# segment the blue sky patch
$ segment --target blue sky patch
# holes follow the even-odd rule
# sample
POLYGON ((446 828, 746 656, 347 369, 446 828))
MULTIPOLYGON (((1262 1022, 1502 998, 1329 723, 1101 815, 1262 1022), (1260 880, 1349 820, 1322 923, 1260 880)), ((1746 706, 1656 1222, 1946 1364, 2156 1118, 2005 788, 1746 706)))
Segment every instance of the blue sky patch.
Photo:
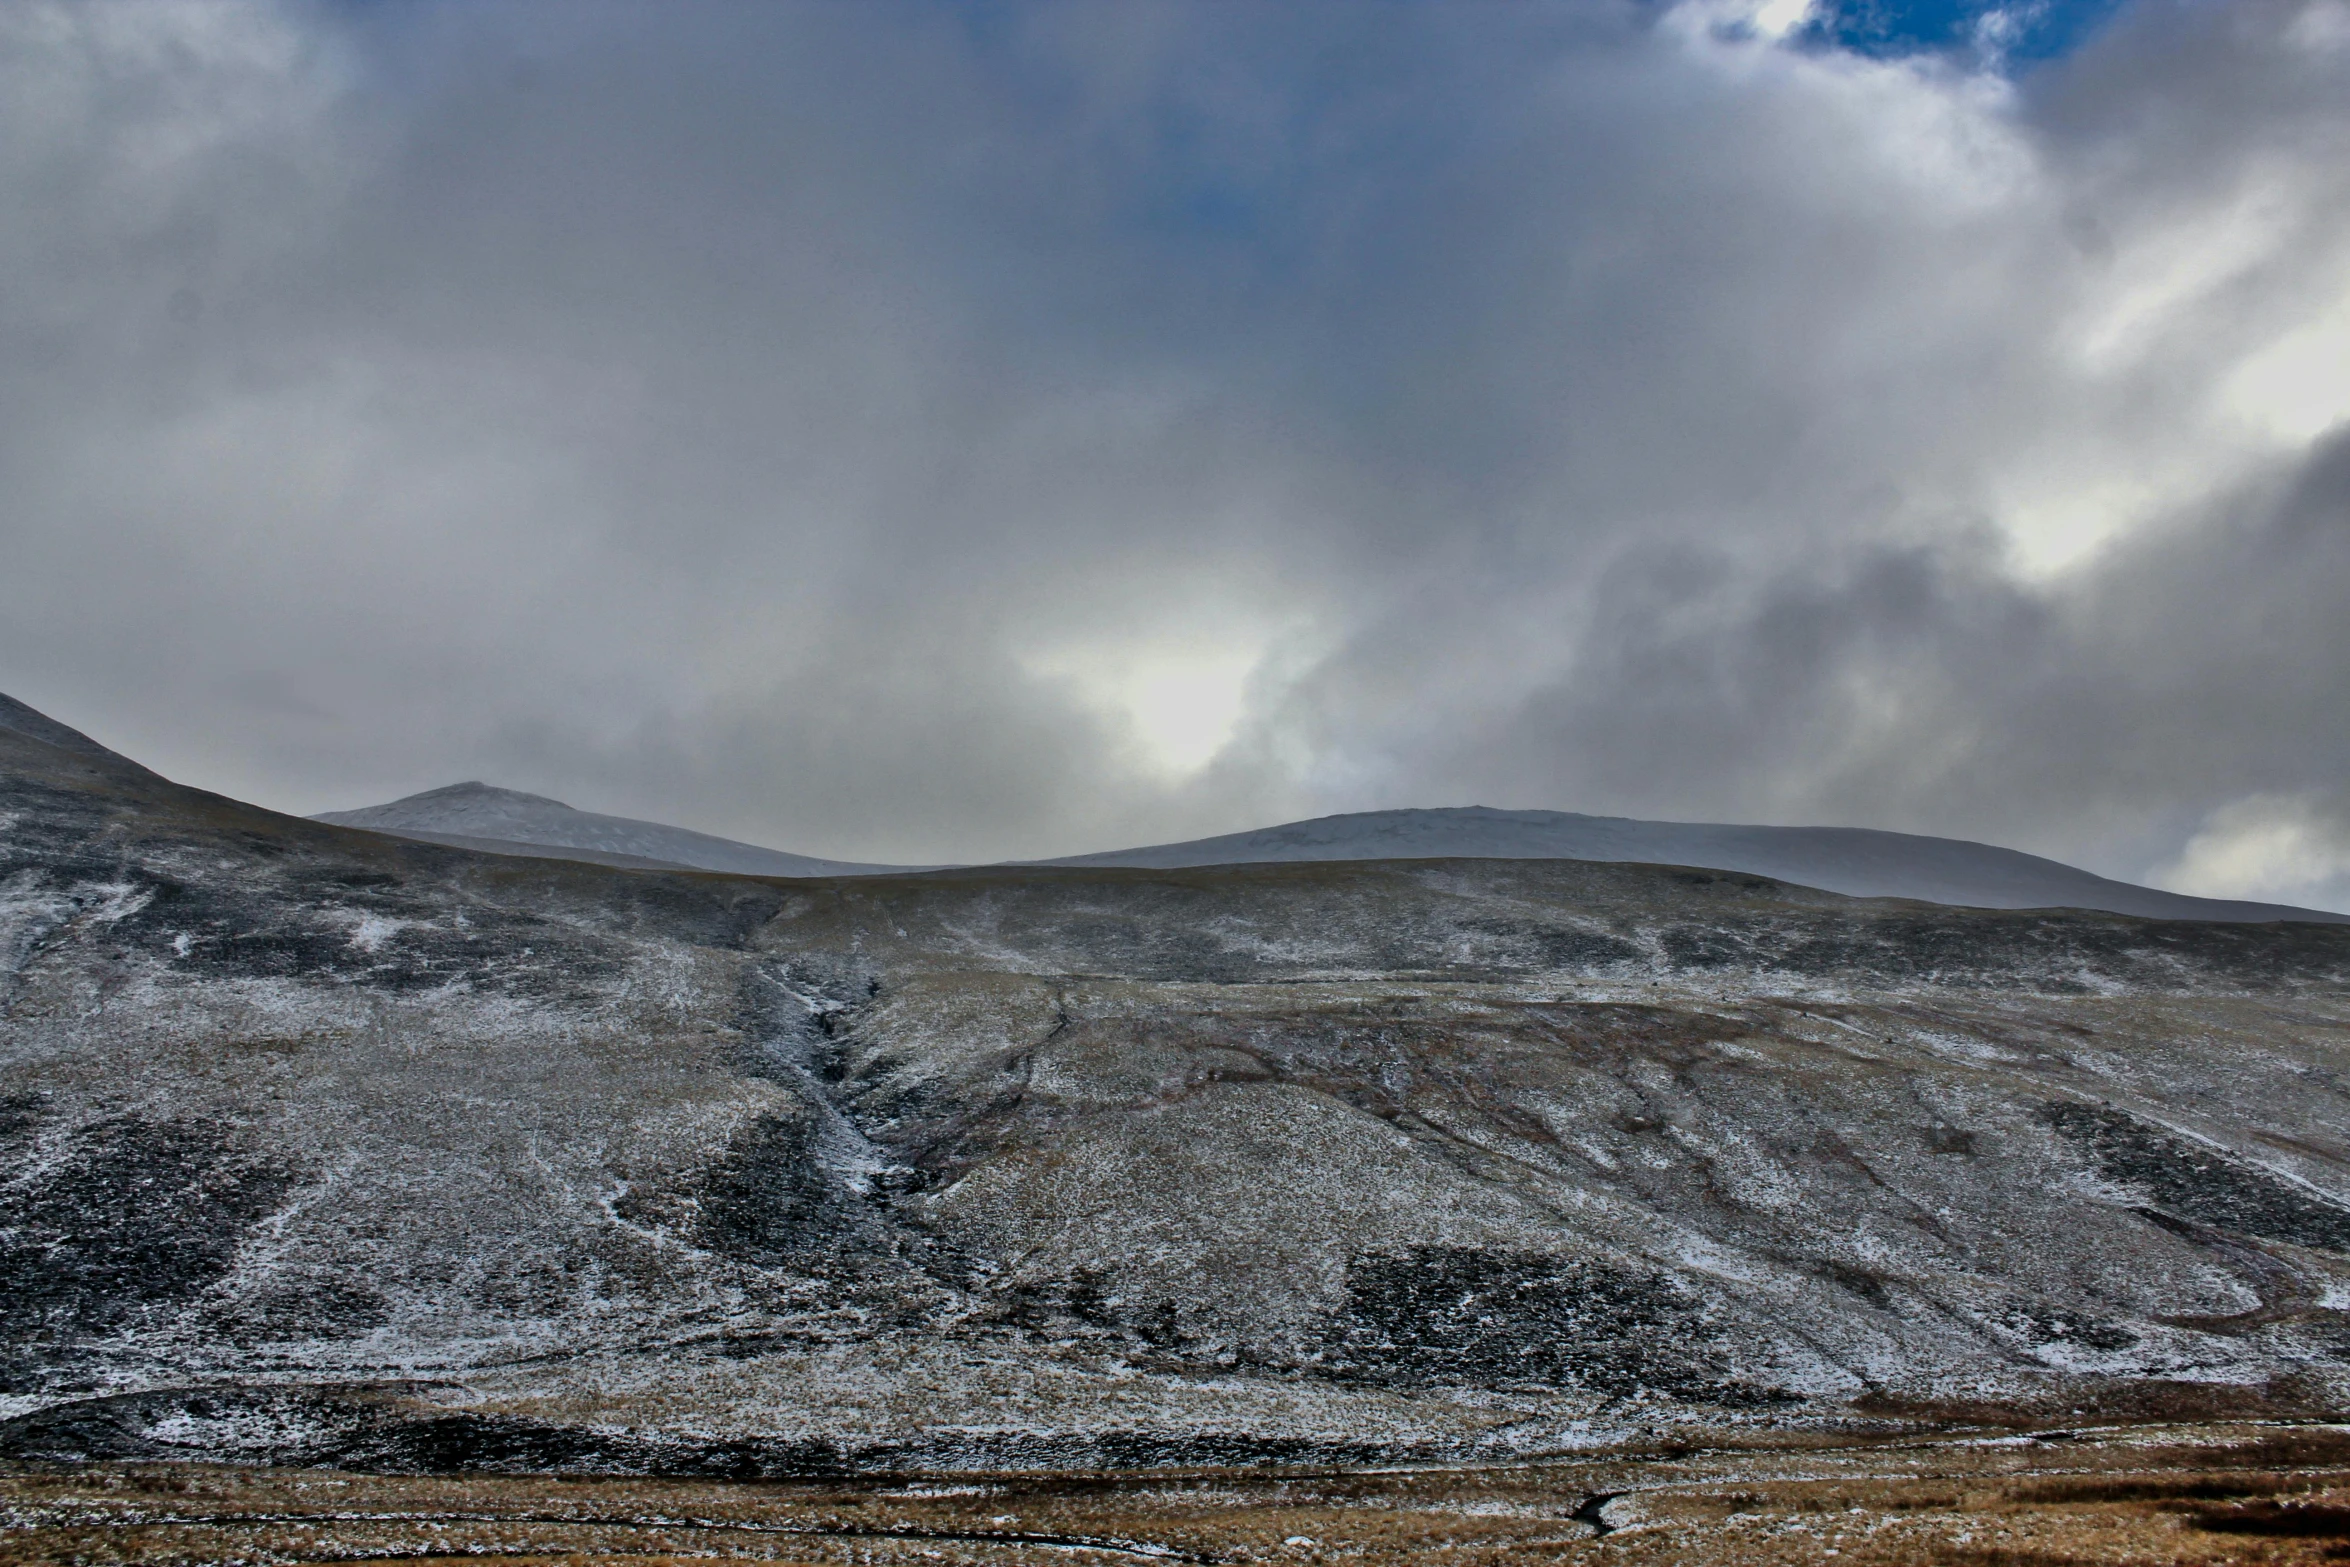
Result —
POLYGON ((2126 0, 1916 0, 1829 0, 1804 30, 1805 41, 1880 57, 1949 52, 1996 56, 2020 63, 2062 57, 2082 44, 2124 4, 2126 0))

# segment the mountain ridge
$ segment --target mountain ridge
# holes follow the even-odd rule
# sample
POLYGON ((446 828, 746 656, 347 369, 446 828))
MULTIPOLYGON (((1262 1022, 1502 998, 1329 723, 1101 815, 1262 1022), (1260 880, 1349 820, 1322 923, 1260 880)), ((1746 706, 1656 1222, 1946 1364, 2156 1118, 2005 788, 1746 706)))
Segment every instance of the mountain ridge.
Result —
POLYGON ((25 736, 62 750, 105 757, 133 766, 137 765, 82 733, 4 693, 0 693, 0 729, 25 736))
MULTIPOLYGON (((1871 829, 1664 822, 1563 812, 1466 806, 1345 813, 1201 839, 1039 860, 996 862, 1012 866, 1165 869, 1258 863, 1399 859, 1550 859, 1676 865, 1756 875, 1854 897, 1901 898, 1953 907, 2093 909, 2152 918, 2340 922, 2350 915, 2265 902, 2201 898, 2104 878, 2052 859, 1971 841, 1871 829)), ((580 811, 559 801, 475 781, 420 792, 382 805, 315 816, 313 820, 486 852, 581 858, 624 868, 689 868, 755 875, 810 876, 911 874, 944 868, 841 861, 804 856, 647 821, 580 811)))
POLYGON ((2350 920, 2350 915, 2257 901, 2201 898, 2109 879, 2048 858, 1968 840, 1854 827, 1791 827, 1657 821, 1566 812, 1467 806, 1346 813, 1192 841, 1049 860, 1045 864, 1160 867, 1306 859, 1443 858, 1559 859, 1684 865, 1767 876, 1852 897, 1895 897, 1965 908, 2087 908, 2146 917, 2264 921, 2275 919, 2350 920))

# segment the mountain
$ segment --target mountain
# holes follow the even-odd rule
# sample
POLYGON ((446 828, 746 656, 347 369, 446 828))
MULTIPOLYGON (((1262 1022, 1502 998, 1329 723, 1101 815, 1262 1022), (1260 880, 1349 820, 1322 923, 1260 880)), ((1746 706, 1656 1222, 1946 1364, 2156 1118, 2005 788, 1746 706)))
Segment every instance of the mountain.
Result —
POLYGON ((59 751, 98 757, 127 766, 135 765, 81 733, 4 694, 0 694, 0 731, 34 741, 59 751))
POLYGON ((1754 874, 1855 897, 1908 899, 1962 907, 2095 909, 2147 917, 2210 920, 2345 920, 2349 916, 2271 904, 2189 897, 2102 878, 2053 860, 1972 842, 1864 829, 1672 823, 1556 812, 1465 808, 1384 811, 1331 816, 1214 838, 1053 860, 1051 865, 1165 868, 1250 863, 1445 858, 1554 859, 1682 865, 1754 874))
POLYGON ((873 874, 910 868, 834 861, 787 853, 670 826, 581 811, 554 799, 467 781, 419 793, 378 806, 319 815, 313 820, 490 852, 545 858, 550 850, 565 851, 560 857, 642 868, 693 868, 749 875, 798 877, 873 874))
MULTIPOLYGON (((1471 807, 1373 812, 1325 817, 1232 835, 1037 862, 1049 866, 1167 868, 1254 863, 1456 858, 1553 859, 1681 865, 1753 874, 1857 897, 1888 897, 1980 908, 2083 908, 2151 917, 2208 920, 2346 920, 2349 916, 2282 905, 2189 897, 2110 880, 2045 858, 1971 842, 1861 829, 1765 827, 1655 822, 1554 812, 1471 807)), ((625 867, 689 867, 751 875, 820 876, 896 873, 941 868, 830 862, 652 823, 578 811, 558 801, 474 782, 436 789, 370 808, 319 815, 315 820, 488 852, 572 858, 625 867)))
POLYGON ((1640 864, 1458 858, 1153 868, 991 867, 879 877, 737 878, 476 853, 282 816, 180 786, 77 738, 18 717, 0 727, 0 1461, 150 1460, 715 1475, 1496 1461, 1658 1444, 1846 1442, 1982 1424, 2350 1416, 2350 928, 1859 901, 1758 876, 1640 864))

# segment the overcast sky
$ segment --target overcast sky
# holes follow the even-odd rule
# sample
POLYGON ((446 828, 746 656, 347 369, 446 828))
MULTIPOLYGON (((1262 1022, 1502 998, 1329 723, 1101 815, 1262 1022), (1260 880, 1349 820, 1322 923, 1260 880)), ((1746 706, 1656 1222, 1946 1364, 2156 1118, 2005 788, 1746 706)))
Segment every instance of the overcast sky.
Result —
POLYGON ((928 860, 1085 852, 1347 809, 1473 803, 1687 819, 1874 825, 1999 842, 2181 890, 2350 907, 2350 2, 2134 0, 2017 10, 1880 0, 1833 13, 1792 0, 1425 0, 1401 4, 367 3, 0 4, 0 687, 179 779, 296 812, 352 807, 471 777, 812 854, 928 860))

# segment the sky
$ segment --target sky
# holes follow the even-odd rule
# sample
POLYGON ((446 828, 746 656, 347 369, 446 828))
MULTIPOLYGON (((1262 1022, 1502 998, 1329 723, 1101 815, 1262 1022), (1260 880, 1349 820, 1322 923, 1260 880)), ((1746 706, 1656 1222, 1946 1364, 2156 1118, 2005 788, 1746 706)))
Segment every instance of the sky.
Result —
POLYGON ((1997 842, 2176 890, 2350 909, 2350 0, 1355 0, 1342 4, 489 0, 13 0, 0 7, 0 688, 180 780, 297 813, 354 807, 469 778, 810 854, 909 862, 1071 854, 1350 810, 1477 803, 1670 819, 1873 826, 1997 842))

